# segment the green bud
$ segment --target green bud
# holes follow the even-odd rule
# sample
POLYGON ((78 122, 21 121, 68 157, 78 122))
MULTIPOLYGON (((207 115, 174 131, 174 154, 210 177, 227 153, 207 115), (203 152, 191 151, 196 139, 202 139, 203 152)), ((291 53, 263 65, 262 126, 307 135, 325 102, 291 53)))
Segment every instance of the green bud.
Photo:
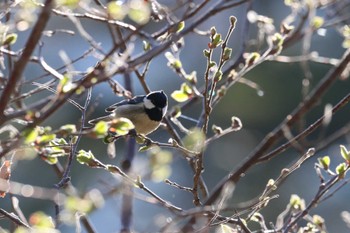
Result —
POLYGON ((190 74, 185 76, 188 81, 192 84, 194 85, 197 84, 197 73, 196 71, 192 71, 190 74))
POLYGON ((181 69, 182 68, 182 64, 180 60, 177 59, 171 64, 174 69, 177 70, 181 69))
POLYGON ((209 66, 209 68, 215 67, 217 65, 215 61, 210 61, 209 66))
POLYGON ((71 139, 71 143, 74 144, 76 144, 78 140, 78 136, 73 136, 71 139))
POLYGON ((294 26, 286 24, 287 23, 283 23, 282 25, 281 23, 280 30, 280 31, 282 35, 289 35, 294 28, 294 26))
POLYGON ((103 121, 100 121, 96 123, 93 129, 93 133, 95 134, 97 138, 101 138, 105 137, 105 136, 107 133, 109 128, 109 124, 107 122, 103 121))
POLYGON ((251 218, 251 222, 252 221, 260 223, 264 222, 264 218, 263 215, 257 212, 255 212, 251 218))
POLYGON ((145 51, 149 51, 151 48, 151 44, 147 41, 144 40, 143 43, 143 50, 145 51))
POLYGON ((221 86, 217 93, 218 93, 218 96, 223 97, 227 92, 227 88, 225 86, 221 86))
POLYGON ((171 116, 174 118, 177 118, 181 116, 182 112, 181 113, 181 108, 179 106, 175 106, 173 109, 171 116))
POLYGON ((325 222, 325 221, 321 216, 317 215, 313 215, 312 220, 313 223, 321 228, 321 229, 324 228, 325 222))
POLYGON ((9 33, 11 34, 7 34, 5 39, 2 44, 3 45, 10 45, 14 44, 17 40, 18 35, 15 33, 9 33))
POLYGON ((185 27, 185 21, 182 21, 178 23, 177 27, 177 31, 176 32, 178 33, 182 31, 185 27))
POLYGON ((275 33, 271 38, 272 40, 272 44, 275 46, 279 46, 283 45, 283 42, 284 40, 281 34, 280 33, 275 33))
POLYGON ((315 29, 317 29, 321 27, 322 27, 322 26, 324 23, 324 19, 321 17, 317 16, 313 18, 311 22, 311 26, 315 29))
POLYGON ((250 66, 254 64, 260 57, 260 54, 256 52, 252 52, 254 53, 250 53, 248 57, 247 57, 245 62, 246 64, 246 66, 250 66))
POLYGON ((38 138, 39 134, 39 128, 37 127, 33 127, 35 128, 29 127, 31 128, 28 128, 22 131, 21 133, 22 137, 23 135, 24 141, 26 144, 30 144, 32 143, 38 138))
POLYGON ((230 48, 226 47, 224 50, 223 56, 222 59, 225 60, 225 61, 230 59, 231 57, 232 52, 232 48, 230 48))
POLYGON ((275 180, 271 179, 270 178, 266 186, 266 187, 270 189, 275 190, 277 189, 277 187, 275 183, 275 180))
POLYGON ((214 35, 212 42, 212 46, 214 46, 214 48, 218 46, 222 43, 221 35, 222 34, 218 33, 214 35))
POLYGON ((91 151, 79 150, 78 154, 77 155, 77 161, 82 164, 88 164, 95 158, 91 151))
POLYGON ((341 154, 345 161, 346 160, 349 164, 350 162, 350 153, 344 145, 340 145, 340 148, 341 154))
POLYGON ((216 33, 217 32, 215 27, 211 27, 210 32, 211 36, 214 36, 216 33))
POLYGON ((36 142, 38 144, 45 144, 55 139, 56 138, 56 134, 44 134, 44 135, 37 137, 36 142))
POLYGON ((299 195, 293 194, 292 194, 290 199, 289 204, 293 209, 297 210, 301 210, 305 209, 305 201, 298 196, 299 195))
POLYGON ((217 82, 221 80, 222 78, 223 72, 220 70, 219 70, 215 73, 214 78, 214 82, 217 82))
POLYGON ((318 158, 319 165, 325 170, 328 170, 330 165, 330 163, 331 161, 329 156, 325 156, 321 158, 318 158))
POLYGON ((59 129, 60 133, 65 135, 69 135, 73 133, 76 133, 77 131, 76 126, 72 124, 68 124, 61 126, 59 129))
POLYGON ((339 164, 336 168, 336 172, 338 175, 339 179, 343 179, 345 176, 347 169, 347 165, 344 163, 339 164))
POLYGON ((204 49, 203 52, 204 56, 208 58, 210 55, 210 51, 206 49, 204 49))

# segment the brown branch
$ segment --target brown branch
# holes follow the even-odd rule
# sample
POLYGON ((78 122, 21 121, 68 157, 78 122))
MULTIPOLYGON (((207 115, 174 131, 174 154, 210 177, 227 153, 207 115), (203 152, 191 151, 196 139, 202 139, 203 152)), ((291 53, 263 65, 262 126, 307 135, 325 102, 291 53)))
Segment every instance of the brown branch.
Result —
POLYGON ((21 220, 20 219, 19 217, 12 213, 10 213, 1 208, 0 209, 0 214, 11 220, 11 221, 20 226, 26 227, 26 228, 30 229, 30 226, 26 224, 26 223, 21 220))
MULTIPOLYGON (((322 125, 322 124, 324 120, 325 116, 322 116, 313 123, 308 127, 296 136, 277 148, 265 155, 259 159, 258 158, 258 162, 260 162, 268 160, 272 158, 276 155, 284 151, 294 143, 300 140, 305 137, 311 133, 317 128, 322 125)), ((350 100, 350 92, 349 94, 339 101, 332 110, 332 114, 333 114, 346 105, 350 100)))
POLYGON ((350 49, 348 49, 336 67, 332 68, 325 76, 315 88, 295 110, 279 125, 271 132, 267 135, 257 147, 246 159, 239 167, 231 172, 225 177, 221 181, 214 189, 212 193, 205 203, 207 205, 213 204, 220 194, 223 187, 226 183, 231 181, 235 183, 238 182, 241 177, 241 174, 243 174, 251 167, 258 162, 261 157, 266 153, 268 149, 278 141, 283 133, 283 128, 286 126, 290 127, 299 120, 303 116, 318 102, 321 97, 329 88, 343 71, 350 62, 350 49))
POLYGON ((21 78, 25 68, 41 37, 42 33, 45 28, 48 21, 50 17, 50 13, 53 6, 53 0, 46 0, 44 6, 32 31, 27 41, 22 54, 18 61, 15 62, 11 75, 3 92, 0 99, 0 126, 6 121, 5 113, 4 112, 7 106, 12 94, 16 87, 18 82, 21 78))

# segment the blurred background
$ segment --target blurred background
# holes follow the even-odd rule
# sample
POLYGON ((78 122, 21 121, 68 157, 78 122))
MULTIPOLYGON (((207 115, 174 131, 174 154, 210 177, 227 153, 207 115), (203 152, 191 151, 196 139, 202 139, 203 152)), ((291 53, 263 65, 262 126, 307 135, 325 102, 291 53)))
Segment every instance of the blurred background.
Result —
MULTIPOLYGON (((251 71, 245 78, 256 83, 260 89, 255 89, 239 83, 230 88, 226 96, 215 108, 209 122, 209 130, 213 124, 226 128, 230 126, 232 116, 238 116, 243 124, 243 129, 225 136, 211 144, 207 149, 204 157, 205 169, 203 177, 211 191, 219 181, 246 158, 262 140, 266 134, 275 128, 298 104, 302 98, 301 88, 304 75, 300 63, 282 63, 267 61, 251 71)), ((267 223, 276 221, 276 216, 285 209, 292 194, 297 194, 308 203, 316 193, 320 184, 313 165, 318 157, 329 155, 333 165, 342 161, 339 151, 339 143, 350 148, 348 134, 323 150, 316 151, 316 155, 303 164, 301 168, 287 179, 276 192, 280 197, 272 200, 262 212, 267 223)), ((263 191, 268 180, 277 178, 282 169, 289 166, 300 157, 300 153, 294 150, 288 150, 271 161, 254 166, 239 182, 230 201, 231 206, 253 199, 263 191)), ((79 34, 56 33, 53 37, 44 37, 41 53, 49 64, 56 68, 64 64, 59 54, 63 49, 69 58, 74 59, 89 49, 90 45, 81 39, 79 34)), ((13 170, 11 181, 51 188, 59 181, 51 167, 34 155, 25 155, 26 159, 17 161, 13 170)), ((136 232, 153 232, 166 223, 168 217, 172 217, 171 213, 161 207, 143 200, 147 194, 139 190, 135 190, 136 196, 133 209, 134 228, 136 232)), ((74 162, 72 173, 72 184, 81 192, 96 188, 105 194, 120 183, 120 179, 102 170, 92 169, 74 162)), ((340 216, 342 211, 350 210, 348 199, 350 188, 345 186, 331 198, 313 209, 311 214, 318 214, 325 218, 329 232, 349 232, 340 216)), ((202 86, 206 63, 203 52, 209 41, 208 37, 191 34, 185 38, 185 49, 181 50, 180 58, 186 72, 197 71, 198 86, 202 86)), ((233 15, 237 17, 237 24, 228 45, 233 48, 233 57, 243 42, 241 36, 246 15, 246 3, 238 7, 222 12, 212 17, 199 26, 199 30, 208 30, 214 25, 218 32, 225 35, 229 26, 229 16, 233 15)), ((167 60, 163 54, 151 62, 147 76, 147 82, 152 90, 163 89, 169 96, 174 90, 179 89, 182 81, 167 65, 167 60)), ((105 201, 104 206, 89 215, 98 232, 117 232, 120 228, 120 212, 121 204, 120 195, 110 195, 105 201)), ((343 38, 336 28, 329 27, 324 35, 315 33, 312 38, 311 51, 316 51, 321 57, 340 58, 345 50, 342 46, 343 38)), ((192 194, 177 189, 162 182, 157 182, 145 179, 145 184, 161 197, 182 208, 188 209, 193 207, 192 194)), ((350 91, 350 80, 338 80, 313 111, 304 119, 308 125, 321 117, 326 104, 335 104, 350 91)), ((278 29, 281 22, 291 11, 282 1, 267 0, 253 1, 252 8, 257 14, 268 16, 274 20, 273 24, 278 29)), ((124 155, 125 140, 121 139, 116 143, 117 157, 111 160, 107 155, 105 144, 100 140, 83 138, 79 147, 93 152, 98 159, 106 163, 119 165, 124 155)), ((103 115, 106 107, 122 99, 114 94, 108 84, 103 83, 93 87, 93 102, 98 103, 89 118, 103 115)), ((177 151, 172 150, 171 174, 169 179, 184 186, 191 187, 193 174, 187 163, 177 151)), ((81 114, 73 105, 67 104, 44 123, 58 129, 62 124, 78 124, 81 114)), ((83 26, 106 51, 112 46, 110 35, 105 24, 82 19, 83 26)), ((54 209, 52 202, 19 197, 20 205, 26 216, 38 209, 53 215, 54 209)), ((350 108, 347 106, 335 114, 325 133, 330 134, 349 122, 350 108)), ((149 170, 149 152, 137 153, 131 169, 137 174, 147 174, 149 170)), ((312 74, 311 87, 316 85, 332 66, 325 64, 309 63, 312 74)), ((63 17, 53 16, 46 29, 77 30, 70 21, 63 17)), ((28 89, 32 89, 30 81, 42 75, 43 71, 36 65, 30 65, 26 70, 25 77, 28 82, 28 89)), ((89 56, 74 65, 74 69, 84 71, 98 62, 95 57, 89 56)), ((302 41, 282 51, 282 55, 296 56, 302 54, 302 41)), ((165 130, 161 129, 149 135, 152 139, 167 142, 170 136, 165 130)), ((183 113, 197 119, 201 112, 201 106, 199 102, 183 113)), ((29 31, 23 31, 12 50, 21 49, 27 38, 29 31)), ((132 76, 133 94, 145 94, 136 77, 132 76)), ((148 32, 153 32, 161 28, 157 23, 151 22, 143 29, 148 32)), ((134 56, 142 51, 142 45, 140 41, 135 41, 134 56)), ((0 200, 1 208, 10 208, 8 198, 0 200)), ((317 12, 317 16, 326 17, 330 14, 326 8, 317 12)), ((62 232, 75 232, 74 226, 62 226, 62 232)), ((250 38, 256 37, 256 27, 250 26, 250 38)), ((32 97, 30 101, 45 97, 49 93, 42 93, 32 97)), ((123 84, 123 76, 117 76, 113 78, 123 84)), ((183 122, 188 128, 195 125, 191 122, 183 122)), ((170 98, 170 108, 178 104, 170 98)), ((316 140, 318 136, 313 133, 309 139, 316 140)), ((158 1, 162 3, 172 5, 172 1, 158 1)), ((84 99, 78 99, 82 104, 84 99)), ((0 219, 0 225, 5 223, 0 219)))

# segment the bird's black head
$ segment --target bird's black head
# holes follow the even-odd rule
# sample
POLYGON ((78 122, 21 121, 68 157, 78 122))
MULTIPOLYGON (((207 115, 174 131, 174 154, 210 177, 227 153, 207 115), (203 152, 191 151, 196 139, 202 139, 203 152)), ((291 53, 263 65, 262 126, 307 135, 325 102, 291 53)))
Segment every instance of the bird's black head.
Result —
POLYGON ((166 94, 162 91, 157 91, 149 93, 145 98, 144 101, 145 110, 151 119, 157 121, 161 121, 167 110, 167 98, 166 94))
POLYGON ((162 91, 155 91, 157 92, 152 92, 147 95, 146 98, 150 100, 155 107, 163 109, 165 106, 167 106, 167 98, 166 94, 162 91))

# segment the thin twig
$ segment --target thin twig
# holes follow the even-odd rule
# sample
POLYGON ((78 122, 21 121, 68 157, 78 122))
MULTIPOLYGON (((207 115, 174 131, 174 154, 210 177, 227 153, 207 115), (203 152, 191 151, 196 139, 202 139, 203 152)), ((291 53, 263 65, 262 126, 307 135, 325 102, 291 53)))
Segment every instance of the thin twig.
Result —
POLYGON ((70 181, 70 177, 69 177, 73 160, 75 160, 77 148, 79 143, 82 136, 82 132, 85 127, 84 128, 85 120, 85 115, 89 104, 91 99, 92 88, 89 88, 87 94, 87 96, 85 102, 84 107, 82 111, 81 121, 81 125, 79 131, 79 133, 76 139, 76 142, 73 144, 71 146, 70 154, 69 154, 67 166, 60 181, 55 185, 58 188, 62 188, 66 183, 70 181))
POLYGON ((30 229, 30 226, 23 222, 19 217, 12 213, 10 213, 5 210, 1 208, 0 209, 0 214, 1 214, 7 218, 9 219, 16 224, 20 226, 26 227, 26 228, 30 229))
POLYGON ((50 13, 53 6, 53 0, 46 0, 41 12, 35 25, 34 26, 32 31, 27 41, 22 54, 18 61, 14 65, 11 75, 3 92, 0 99, 0 126, 7 120, 4 112, 11 97, 11 94, 16 87, 18 82, 22 78, 22 74, 25 68, 41 37, 42 33, 45 28, 48 21, 50 17, 50 13))
MULTIPOLYGON (((296 136, 277 148, 265 155, 261 157, 257 160, 257 162, 261 162, 270 159, 276 155, 284 151, 289 147, 295 142, 308 135, 321 125, 323 121, 325 116, 322 116, 313 123, 308 127, 296 136)), ((334 106, 332 110, 332 115, 347 104, 349 103, 350 99, 350 93, 342 99, 334 106)))
POLYGON ((206 204, 212 204, 216 199, 221 192, 221 190, 225 183, 231 181, 237 182, 246 171, 258 161, 275 142, 279 140, 283 127, 287 125, 287 126, 291 127, 295 123, 309 110, 315 105, 320 98, 331 85, 343 71, 350 62, 350 49, 348 49, 336 67, 332 68, 325 76, 315 88, 297 108, 279 125, 264 138, 264 139, 239 167, 235 169, 231 172, 225 177, 221 180, 205 203, 206 204))

